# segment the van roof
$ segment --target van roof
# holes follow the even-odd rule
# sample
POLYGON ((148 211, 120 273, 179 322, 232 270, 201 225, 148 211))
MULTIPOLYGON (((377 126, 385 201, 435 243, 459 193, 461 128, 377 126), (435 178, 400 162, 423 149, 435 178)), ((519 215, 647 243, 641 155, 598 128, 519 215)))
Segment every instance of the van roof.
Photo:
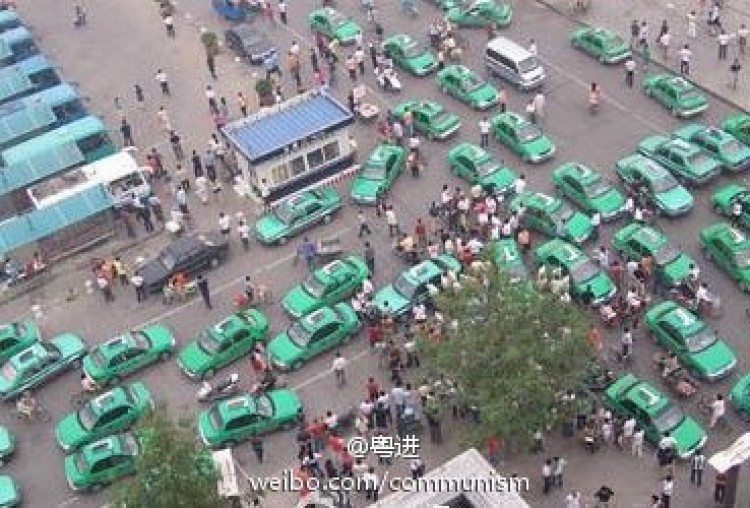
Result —
POLYGON ((490 40, 487 44, 487 48, 489 48, 502 53, 516 60, 524 59, 533 56, 527 49, 513 41, 504 37, 500 36, 490 40))

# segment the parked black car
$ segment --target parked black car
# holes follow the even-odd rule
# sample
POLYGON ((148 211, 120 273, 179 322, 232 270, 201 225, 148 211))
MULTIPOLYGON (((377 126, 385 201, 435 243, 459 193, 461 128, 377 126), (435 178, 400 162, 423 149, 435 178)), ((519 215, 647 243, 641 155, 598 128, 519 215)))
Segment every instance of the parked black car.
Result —
POLYGON ((227 46, 240 57, 247 60, 254 65, 260 65, 271 53, 275 53, 277 50, 275 46, 267 37, 264 33, 252 27, 246 23, 242 23, 231 28, 225 32, 225 41, 227 46))
POLYGON ((187 234, 178 238, 160 252, 158 256, 148 261, 137 269, 137 273, 143 277, 146 290, 150 292, 156 292, 160 291, 172 275, 181 272, 192 275, 216 266, 227 257, 229 248, 228 239, 218 232, 209 232, 198 234, 187 234))

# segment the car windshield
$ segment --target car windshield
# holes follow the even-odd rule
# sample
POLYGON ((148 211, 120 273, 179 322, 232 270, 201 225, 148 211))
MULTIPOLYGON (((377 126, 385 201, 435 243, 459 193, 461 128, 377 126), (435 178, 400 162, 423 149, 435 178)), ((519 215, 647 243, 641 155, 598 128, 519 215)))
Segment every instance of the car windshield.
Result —
POLYGON ((424 54, 425 50, 421 44, 414 40, 409 39, 403 46, 404 56, 407 58, 415 58, 420 56, 424 54))
POLYGON ((79 423, 83 429, 88 430, 93 428, 97 421, 97 417, 93 411, 91 403, 88 403, 79 410, 77 415, 79 423))
POLYGON ((517 134, 519 141, 525 143, 533 141, 541 136, 541 132, 538 127, 530 123, 525 125, 517 131, 517 134))
POLYGON ((130 332, 130 336, 132 340, 135 347, 139 349, 147 349, 151 347, 151 342, 148 337, 144 332, 139 330, 140 331, 134 331, 130 332))
POLYGON ((653 253, 656 264, 660 266, 664 266, 674 261, 680 255, 680 251, 670 243, 667 243, 656 249, 657 250, 653 253))
POLYGON ((303 284, 304 289, 307 293, 314 297, 319 298, 325 293, 326 286, 315 274, 311 274, 303 284))
POLYGON ((585 186, 585 194, 590 198, 595 198, 603 195, 609 191, 611 187, 605 182, 600 179, 591 182, 585 186))
POLYGON ((691 89, 692 90, 687 90, 680 93, 679 96, 681 101, 692 101, 697 99, 701 97, 697 90, 691 89))
POLYGON ((711 160, 707 155, 702 152, 697 152, 690 156, 689 159, 690 164, 697 167, 704 165, 710 162, 711 160))
POLYGON ((283 203, 273 212, 275 216, 278 220, 284 224, 290 224, 294 217, 294 211, 292 207, 287 203, 283 203))
POLYGON ((653 422, 658 431, 662 434, 672 430, 684 420, 684 412, 677 406, 669 403, 664 409, 653 417, 653 422))
POLYGON ((430 117, 430 123, 433 125, 439 125, 445 122, 449 119, 449 114, 445 111, 439 111, 430 117))
POLYGON ((213 428, 218 429, 222 429, 222 420, 218 409, 218 405, 210 409, 208 414, 208 418, 210 421, 213 428))
POLYGON ((606 50, 610 50, 618 48, 624 45, 624 40, 620 37, 616 35, 612 35, 603 40, 603 48, 606 50))
POLYGON ((264 395, 257 398, 255 402, 256 408, 256 413, 261 416, 267 418, 271 418, 274 412, 274 408, 273 403, 269 397, 264 395))
POLYGON ((205 330, 200 333, 197 339, 197 343, 200 348, 205 352, 210 355, 216 354, 219 350, 221 345, 221 339, 215 332, 212 328, 210 328, 205 330))
POLYGON ((563 225, 569 220, 570 220, 574 213, 572 209, 564 204, 561 204, 557 209, 552 212, 551 217, 553 221, 557 224, 563 225))
POLYGON ((538 67, 539 65, 535 57, 530 57, 520 61, 517 65, 518 65, 518 69, 521 74, 532 70, 538 67))
POLYGON ((86 472, 88 469, 89 465, 87 460, 82 452, 79 452, 76 456, 75 463, 76 469, 80 472, 86 472))
POLYGON ((570 268, 570 277, 573 282, 577 284, 585 283, 587 281, 596 276, 599 271, 598 267, 588 259, 584 259, 570 268))
POLYGON ((301 347, 305 347, 309 341, 311 337, 311 333, 303 327, 300 322, 296 322, 288 329, 287 334, 291 341, 301 347))
POLYGON ((172 271, 174 269, 176 262, 176 257, 172 251, 168 248, 162 251, 158 259, 164 266, 168 271, 172 271))
POLYGON ((466 92, 471 92, 483 86, 484 82, 477 76, 473 74, 466 74, 462 79, 461 84, 461 88, 466 92))
POLYGON ((750 267, 750 249, 746 249, 741 251, 736 252, 734 257, 736 266, 742 268, 746 268, 750 267))
POLYGON ((486 176, 492 174, 496 172, 501 168, 497 161, 490 158, 486 160, 479 163, 476 167, 477 173, 482 176, 486 176))
POLYGON ((330 25, 336 29, 342 26, 347 23, 347 18, 338 12, 334 12, 329 15, 328 18, 330 25))
POLYGON ((664 175, 663 177, 653 180, 651 186, 654 193, 663 193, 668 192, 676 188, 678 185, 677 181, 669 175, 664 175))
POLYGON ((721 145, 721 150, 727 153, 732 154, 736 154, 746 150, 746 147, 736 139, 732 139, 727 141, 721 145))
POLYGON ((406 275, 402 274, 394 283, 393 286, 396 292, 398 293, 408 300, 411 300, 416 291, 418 286, 413 283, 406 275))
POLYGON ((367 163, 364 167, 361 174, 362 177, 369 180, 383 180, 385 177, 385 165, 381 164, 373 164, 367 163))
POLYGON ((717 340, 716 335, 706 326, 685 338, 686 345, 690 353, 697 353, 704 350, 714 344, 717 340))

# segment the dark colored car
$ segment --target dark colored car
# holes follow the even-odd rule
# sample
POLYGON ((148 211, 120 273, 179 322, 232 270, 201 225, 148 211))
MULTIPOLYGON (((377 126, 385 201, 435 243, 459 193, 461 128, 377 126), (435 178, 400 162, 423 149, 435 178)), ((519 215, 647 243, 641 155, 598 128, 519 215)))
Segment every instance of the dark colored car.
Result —
POLYGON ((242 23, 231 28, 225 31, 225 40, 227 47, 231 49, 235 54, 255 65, 260 65, 272 53, 277 52, 277 48, 268 38, 266 34, 254 28, 250 25, 246 23, 242 23))
POLYGON ((189 275, 195 274, 209 268, 216 266, 228 256, 228 239, 223 237, 218 231, 198 234, 188 234, 178 238, 165 248, 154 258, 148 261, 136 271, 144 280, 144 288, 150 292, 159 292, 173 274, 183 272, 189 275))

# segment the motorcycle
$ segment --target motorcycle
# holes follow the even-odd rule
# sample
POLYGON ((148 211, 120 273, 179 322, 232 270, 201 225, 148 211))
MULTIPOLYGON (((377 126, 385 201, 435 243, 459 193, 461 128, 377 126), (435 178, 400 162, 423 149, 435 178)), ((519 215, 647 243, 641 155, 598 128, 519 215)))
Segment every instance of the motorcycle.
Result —
POLYGON ((396 93, 401 92, 402 86, 397 74, 392 68, 387 67, 381 71, 376 71, 376 78, 379 86, 385 90, 396 93))
POLYGON ((214 386, 207 381, 203 382, 197 394, 198 402, 211 402, 223 399, 233 395, 239 391, 239 375, 236 373, 232 373, 226 378, 218 383, 214 386))

